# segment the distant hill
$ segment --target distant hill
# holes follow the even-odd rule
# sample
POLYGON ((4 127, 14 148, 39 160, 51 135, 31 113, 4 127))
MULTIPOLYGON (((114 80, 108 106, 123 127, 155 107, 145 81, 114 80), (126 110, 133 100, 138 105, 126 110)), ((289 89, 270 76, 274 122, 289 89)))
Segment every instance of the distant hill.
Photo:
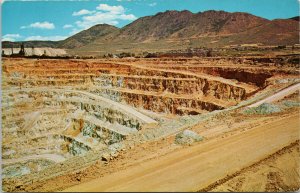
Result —
POLYGON ((170 38, 196 38, 204 36, 225 35, 242 32, 269 21, 246 13, 230 13, 222 11, 208 11, 201 13, 194 14, 186 10, 184 11, 168 11, 151 16, 142 18, 139 19, 121 29, 117 39, 129 39, 141 41, 146 41, 163 39, 170 38))
POLYGON ((92 42, 96 39, 101 37, 118 31, 120 29, 116 27, 106 24, 98 24, 86 30, 80 32, 64 40, 59 42, 58 46, 62 48, 65 48, 70 49, 83 46, 92 42))
POLYGON ((97 38, 91 43, 73 50, 73 53, 85 55, 92 55, 110 52, 125 52, 162 51, 187 48, 188 47, 216 47, 229 45, 246 44, 282 45, 289 45, 298 43, 299 35, 298 21, 291 19, 285 19, 269 20, 246 13, 237 12, 233 13, 222 11, 209 11, 194 13, 185 10, 183 11, 171 11, 161 12, 151 16, 142 17, 122 28, 118 32, 97 38))
POLYGON ((11 48, 12 44, 16 49, 16 47, 20 47, 20 44, 23 43, 28 47, 33 47, 31 46, 38 47, 44 47, 61 48, 70 49, 83 46, 95 40, 96 39, 119 30, 117 27, 106 24, 98 24, 86 30, 84 30, 64 40, 58 41, 32 41, 16 42, 12 42, 6 41, 2 42, 2 47, 5 48, 11 48))
POLYGON ((283 19, 269 20, 246 13, 239 12, 231 13, 223 11, 208 11, 195 13, 186 10, 182 11, 172 11, 160 12, 155 15, 151 16, 142 17, 127 25, 120 29, 106 24, 97 25, 76 34, 62 41, 54 42, 43 42, 39 41, 32 42, 28 42, 28 44, 36 43, 36 45, 47 44, 50 46, 69 49, 68 52, 72 54, 87 55, 102 55, 106 53, 156 51, 162 51, 178 49, 183 49, 189 47, 216 47, 229 45, 244 44, 283 45, 297 44, 299 40, 299 24, 298 26, 299 17, 295 17, 288 19, 283 19))
POLYGON ((300 16, 296 16, 291 18, 290 19, 294 20, 299 21, 300 17, 300 16))

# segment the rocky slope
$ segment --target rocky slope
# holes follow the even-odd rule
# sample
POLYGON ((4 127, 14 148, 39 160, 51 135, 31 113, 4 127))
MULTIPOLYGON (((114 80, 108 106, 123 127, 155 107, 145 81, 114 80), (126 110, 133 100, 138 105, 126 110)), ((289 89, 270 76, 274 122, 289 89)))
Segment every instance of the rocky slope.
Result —
POLYGON ((230 13, 222 11, 207 11, 193 14, 189 11, 186 10, 182 11, 168 11, 151 16, 142 17, 121 29, 116 33, 100 37, 93 42, 72 51, 75 53, 85 55, 95 54, 94 50, 101 50, 103 54, 109 52, 113 53, 118 52, 139 52, 146 51, 150 52, 171 50, 178 49, 184 49, 190 47, 217 47, 229 45, 244 44, 284 45, 292 45, 298 43, 299 35, 298 21, 294 19, 285 19, 269 20, 246 13, 237 12, 235 13, 230 13))
POLYGON ((216 35, 221 35, 232 34, 242 32, 250 29, 254 27, 259 26, 269 21, 267 20, 250 14, 244 13, 230 13, 222 11, 211 11, 201 12, 194 14, 189 11, 186 10, 182 11, 168 11, 151 16, 141 18, 130 24, 121 29, 119 36, 121 38, 131 39, 140 41, 143 40, 148 40, 170 38, 195 38, 203 36, 216 35))
POLYGON ((119 30, 117 27, 106 24, 98 24, 86 30, 80 32, 60 42, 58 46, 62 48, 66 48, 70 49, 82 46, 92 42, 96 39, 118 31, 119 30))

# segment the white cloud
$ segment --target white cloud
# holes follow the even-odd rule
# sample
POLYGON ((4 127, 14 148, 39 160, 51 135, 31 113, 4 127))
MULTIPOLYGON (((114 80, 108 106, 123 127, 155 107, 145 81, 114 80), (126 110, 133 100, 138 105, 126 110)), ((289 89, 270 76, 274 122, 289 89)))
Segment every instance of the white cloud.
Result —
POLYGON ((62 27, 65 29, 74 27, 72 26, 74 25, 67 24, 62 27))
POLYGON ((100 12, 98 12, 95 14, 90 16, 86 16, 82 18, 82 21, 78 21, 76 22, 77 26, 81 28, 86 29, 94 25, 99 24, 104 24, 104 23, 112 25, 117 25, 119 22, 116 20, 118 15, 109 14, 100 12))
POLYGON ((10 41, 12 42, 17 41, 13 38, 8 38, 10 37, 5 38, 3 37, 1 41, 10 41))
POLYGON ((106 11, 107 11, 111 13, 117 14, 121 14, 125 12, 125 11, 124 7, 120 5, 118 6, 112 6, 105 4, 98 4, 100 5, 96 7, 97 10, 106 11))
POLYGON ((70 33, 68 34, 71 35, 71 36, 80 32, 82 30, 75 28, 74 27, 70 33))
POLYGON ((77 12, 73 12, 72 16, 73 15, 74 16, 78 16, 91 14, 95 12, 96 11, 91 11, 84 9, 81 10, 77 12))
POLYGON ((157 3, 156 2, 148 4, 149 6, 153 7, 157 5, 157 3))
POLYGON ((119 19, 126 20, 133 20, 138 19, 132 14, 127 14, 129 15, 123 14, 122 13, 119 17, 119 19))
POLYGON ((36 40, 41 40, 45 41, 46 40, 50 40, 54 41, 63 40, 67 38, 67 36, 30 36, 26 38, 25 41, 36 40))
POLYGON ((119 20, 126 20, 131 21, 137 19, 133 14, 127 14, 125 13, 126 11, 124 7, 119 5, 120 6, 112 6, 105 4, 98 4, 100 5, 96 7, 97 10, 101 10, 87 16, 83 16, 80 21, 75 22, 78 28, 82 29, 86 29, 94 25, 99 24, 106 24, 115 25, 119 24, 119 20))
POLYGON ((21 38, 22 37, 18 34, 7 34, 2 37, 2 41, 17 41, 15 40, 21 38))
POLYGON ((44 22, 36 22, 31 24, 27 26, 21 26, 21 29, 32 28, 47 29, 54 29, 55 27, 56 26, 52 23, 46 21, 44 22))

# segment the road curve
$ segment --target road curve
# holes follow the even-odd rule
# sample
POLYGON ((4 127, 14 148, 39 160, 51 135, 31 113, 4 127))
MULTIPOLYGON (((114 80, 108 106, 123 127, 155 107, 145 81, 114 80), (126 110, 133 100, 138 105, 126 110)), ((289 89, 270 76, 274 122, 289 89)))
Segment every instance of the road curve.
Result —
POLYGON ((280 100, 280 99, 284 98, 284 97, 289 95, 300 89, 300 83, 297 83, 297 84, 290 86, 284 89, 273 95, 266 98, 255 103, 248 106, 248 107, 253 108, 251 107, 256 107, 264 103, 269 103, 280 100))
POLYGON ((202 142, 196 145, 179 150, 173 152, 155 160, 146 161, 145 163, 130 167, 124 170, 74 186, 64 190, 67 192, 96 191, 100 192, 105 191, 196 191, 206 187, 214 182, 238 171, 245 167, 257 162, 262 159, 295 141, 299 139, 300 122, 298 115, 299 114, 283 118, 264 125, 256 127, 246 131, 224 138, 220 138, 202 142))

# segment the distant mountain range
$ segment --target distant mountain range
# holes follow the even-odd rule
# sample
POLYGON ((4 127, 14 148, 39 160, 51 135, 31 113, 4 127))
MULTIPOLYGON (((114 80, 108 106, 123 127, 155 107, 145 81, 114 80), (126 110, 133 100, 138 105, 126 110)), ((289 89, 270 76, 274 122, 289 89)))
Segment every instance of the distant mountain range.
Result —
MULTIPOLYGON (((160 12, 155 15, 151 16, 142 17, 127 25, 122 28, 119 28, 105 24, 96 25, 86 30, 80 32, 62 41, 31 41, 25 42, 25 47, 52 47, 69 49, 68 52, 73 54, 88 55, 99 55, 107 53, 127 52, 160 51, 179 49, 183 49, 189 47, 216 47, 229 45, 244 44, 282 45, 291 45, 299 43, 299 16, 288 19, 281 19, 269 20, 246 13, 239 12, 231 13, 223 11, 209 11, 194 13, 185 10, 183 11, 172 11, 160 12)), ((10 47, 13 43, 15 48, 20 43, 6 42, 1 42, 4 48, 10 47)))

